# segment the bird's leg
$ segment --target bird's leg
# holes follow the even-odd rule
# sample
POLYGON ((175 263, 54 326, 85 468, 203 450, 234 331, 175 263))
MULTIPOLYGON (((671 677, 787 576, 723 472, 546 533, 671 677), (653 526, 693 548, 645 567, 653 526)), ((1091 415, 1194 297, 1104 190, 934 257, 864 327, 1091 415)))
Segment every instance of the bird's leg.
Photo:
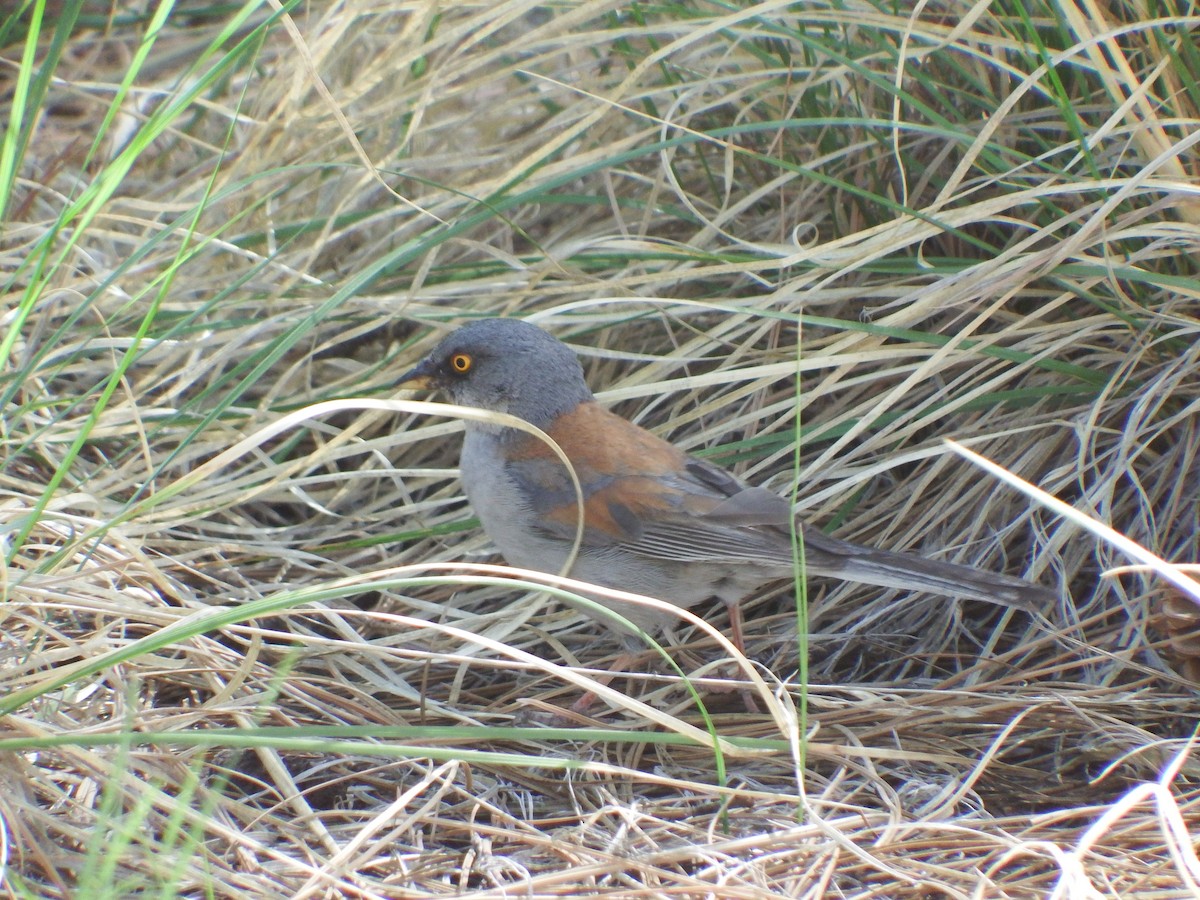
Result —
MULTIPOLYGON (((630 664, 638 655, 627 649, 618 656, 609 668, 608 672, 594 679, 598 684, 606 686, 618 675, 627 670, 630 664)), ((586 713, 598 697, 594 691, 588 690, 577 699, 569 708, 569 712, 582 715, 586 713)))
POLYGON ((732 602, 726 601, 730 630, 731 641, 740 654, 745 656, 745 649, 743 629, 743 619, 739 601, 732 602))
MULTIPOLYGON (((739 601, 725 602, 728 613, 730 635, 731 641, 740 655, 746 657, 743 628, 743 618, 739 601)), ((752 690, 745 688, 740 691, 747 713, 758 713, 759 709, 752 690)))

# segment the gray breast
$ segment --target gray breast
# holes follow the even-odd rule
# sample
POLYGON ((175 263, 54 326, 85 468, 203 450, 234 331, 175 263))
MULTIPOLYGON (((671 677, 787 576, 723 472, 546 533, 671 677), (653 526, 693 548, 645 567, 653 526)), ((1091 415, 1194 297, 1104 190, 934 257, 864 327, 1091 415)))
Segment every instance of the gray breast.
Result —
POLYGON ((510 565, 553 573, 560 571, 567 553, 560 541, 548 538, 537 529, 536 515, 516 483, 506 475, 500 443, 495 433, 469 427, 465 437, 460 462, 462 483, 467 497, 487 534, 510 565))

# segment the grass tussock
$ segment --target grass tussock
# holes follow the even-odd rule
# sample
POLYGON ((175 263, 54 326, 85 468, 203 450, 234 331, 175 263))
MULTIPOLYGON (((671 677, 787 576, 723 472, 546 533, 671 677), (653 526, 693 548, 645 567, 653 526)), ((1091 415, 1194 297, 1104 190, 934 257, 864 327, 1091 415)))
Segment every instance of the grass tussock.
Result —
POLYGON ((375 3, 191 6, 38 0, 1 20, 0 442, 0 617, 0 881, 10 897, 255 896, 1187 897, 1199 893, 1200 772, 1194 750, 1199 592, 1185 576, 1198 559, 1200 364, 1199 17, 1187 4, 924 4, 911 14, 890 4, 375 3), (526 315, 578 347, 601 400, 650 429, 797 500, 802 515, 848 539, 1010 572, 1057 587, 1060 602, 1037 615, 814 580, 801 629, 791 585, 747 600, 750 657, 732 660, 711 624, 682 622, 668 663, 653 649, 602 693, 596 719, 562 730, 528 724, 530 713, 568 706, 618 654, 591 620, 552 600, 563 585, 498 571, 454 480, 459 424, 414 402, 392 402, 395 376, 456 322, 475 315, 526 315), (1123 550, 946 449, 950 437, 1133 543, 1123 550))

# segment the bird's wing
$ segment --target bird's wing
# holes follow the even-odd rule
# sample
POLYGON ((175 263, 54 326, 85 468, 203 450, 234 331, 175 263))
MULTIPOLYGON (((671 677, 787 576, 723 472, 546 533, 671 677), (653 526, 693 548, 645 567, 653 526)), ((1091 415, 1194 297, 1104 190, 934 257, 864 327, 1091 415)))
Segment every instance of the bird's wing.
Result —
MULTIPOLYGON (((572 461, 583 490, 586 546, 620 545, 624 549, 644 556, 679 561, 748 561, 790 564, 791 552, 787 528, 791 509, 787 501, 765 489, 747 486, 722 469, 689 456, 663 440, 591 402, 559 418, 549 433, 572 461), (598 434, 608 438, 602 443, 588 437, 598 434)), ((568 473, 548 446, 534 438, 522 435, 507 452, 507 471, 540 519, 542 529, 566 540, 573 540, 579 519, 575 495, 568 473)))

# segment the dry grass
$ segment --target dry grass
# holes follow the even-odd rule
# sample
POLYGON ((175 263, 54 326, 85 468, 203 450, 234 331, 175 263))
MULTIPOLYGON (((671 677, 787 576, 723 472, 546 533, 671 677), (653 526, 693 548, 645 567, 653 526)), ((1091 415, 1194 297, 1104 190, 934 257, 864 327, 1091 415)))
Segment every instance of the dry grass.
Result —
POLYGON ((50 21, 25 45, 32 9, 0 36, 8 127, 0 168, 4 208, 0 537, 6 556, 0 644, 0 787, 5 889, 11 897, 253 896, 1200 897, 1200 769, 1195 752, 1196 602, 1118 550, 946 450, 951 437, 1168 561, 1200 560, 1200 315, 1196 16, 1165 6, 1158 21, 1139 6, 924 5, 913 19, 870 5, 344 3, 174 11, 141 57, 152 23, 92 1, 60 46, 50 21), (477 314, 529 316, 579 348, 601 399, 640 423, 783 493, 841 537, 1011 571, 1062 589, 1043 617, 825 582, 810 584, 806 660, 790 585, 749 602, 751 656, 732 667, 711 626, 685 624, 671 653, 698 696, 653 652, 578 729, 522 727, 525 712, 566 705, 616 654, 589 620, 496 571, 454 480, 459 424, 415 403, 388 403, 394 377, 454 322, 477 314), (763 712, 748 715, 728 682, 754 678, 763 712))

